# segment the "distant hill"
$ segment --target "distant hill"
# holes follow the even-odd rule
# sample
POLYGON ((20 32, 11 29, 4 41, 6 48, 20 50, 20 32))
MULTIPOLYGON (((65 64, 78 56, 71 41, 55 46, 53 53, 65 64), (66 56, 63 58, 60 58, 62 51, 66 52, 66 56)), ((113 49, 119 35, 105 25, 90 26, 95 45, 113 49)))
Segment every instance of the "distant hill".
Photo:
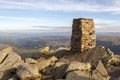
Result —
MULTIPOLYGON (((70 36, 71 38, 71 33, 69 32, 43 32, 43 33, 38 31, 36 32, 32 31, 34 32, 16 32, 12 31, 14 32, 0 32, 0 49, 3 49, 8 46, 13 46, 11 47, 15 48, 16 52, 19 53, 28 53, 33 52, 38 49, 42 47, 48 46, 52 49, 55 49, 61 47, 69 47, 70 45, 70 40, 71 42, 70 36)), ((118 32, 114 33, 116 32, 103 33, 99 32, 101 33, 97 33, 97 46, 100 45, 102 45, 109 48, 114 52, 118 54, 120 54, 120 35, 119 35, 120 33, 118 32)))

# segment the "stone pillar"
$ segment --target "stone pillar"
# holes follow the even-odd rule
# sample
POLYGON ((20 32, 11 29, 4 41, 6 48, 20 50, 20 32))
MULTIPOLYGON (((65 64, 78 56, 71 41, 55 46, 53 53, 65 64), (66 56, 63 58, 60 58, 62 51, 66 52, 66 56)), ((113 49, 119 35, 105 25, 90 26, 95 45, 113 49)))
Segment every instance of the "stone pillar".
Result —
POLYGON ((79 52, 83 52, 83 51, 87 50, 96 46, 96 36, 95 32, 94 23, 92 19, 80 18, 78 19, 74 19, 73 22, 72 29, 71 44, 71 51, 79 52))

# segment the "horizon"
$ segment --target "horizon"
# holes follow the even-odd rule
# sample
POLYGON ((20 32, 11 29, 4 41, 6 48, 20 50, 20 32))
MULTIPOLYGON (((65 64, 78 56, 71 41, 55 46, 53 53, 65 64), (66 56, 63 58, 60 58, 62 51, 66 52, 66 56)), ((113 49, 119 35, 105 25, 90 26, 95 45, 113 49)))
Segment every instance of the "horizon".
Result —
POLYGON ((3 31, 11 31, 28 30, 34 30, 49 31, 47 32, 54 31, 71 31, 72 22, 74 18, 89 18, 93 19, 95 24, 96 32, 120 32, 120 17, 119 19, 120 13, 120 8, 119 10, 120 5, 120 1, 116 0, 103 0, 105 1, 97 0, 39 0, 0 0, 0 30, 3 31))

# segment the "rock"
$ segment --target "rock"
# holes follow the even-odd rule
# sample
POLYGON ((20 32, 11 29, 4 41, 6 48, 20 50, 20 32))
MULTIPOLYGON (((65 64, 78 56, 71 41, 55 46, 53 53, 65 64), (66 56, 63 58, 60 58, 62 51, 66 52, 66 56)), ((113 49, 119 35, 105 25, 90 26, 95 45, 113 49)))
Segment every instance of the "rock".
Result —
POLYGON ((15 73, 15 69, 19 66, 21 62, 21 58, 17 53, 13 52, 9 53, 9 54, 0 65, 0 80, 7 80, 15 73))
POLYGON ((63 62, 57 62, 54 67, 53 71, 52 71, 54 79, 57 80, 55 79, 60 79, 64 77, 65 75, 65 73, 68 67, 68 64, 67 64, 63 62))
POLYGON ((108 76, 104 76, 99 73, 99 72, 95 70, 92 74, 92 80, 99 80, 97 79, 102 80, 109 80, 110 77, 108 76))
POLYGON ((37 63, 36 64, 38 67, 39 71, 40 71, 44 69, 53 63, 58 60, 57 58, 53 56, 53 57, 47 59, 41 60, 37 63))
POLYGON ((57 49, 56 48, 55 53, 61 50, 70 50, 70 48, 62 47, 61 47, 57 49))
POLYGON ((0 80, 7 80, 11 77, 13 76, 11 75, 14 75, 17 67, 19 66, 21 62, 21 58, 17 53, 13 52, 12 53, 12 48, 10 47, 6 49, 4 49, 4 50, 0 52, 0 60, 2 61, 0 65, 0 80))
POLYGON ((93 71, 92 75, 92 79, 95 80, 99 80, 97 79, 102 80, 109 80, 110 78, 107 71, 106 70, 101 60, 100 60, 96 68, 97 69, 93 71))
POLYGON ((11 76, 14 74, 10 73, 10 71, 3 71, 5 72, 1 71, 0 72, 0 80, 7 80, 11 77, 13 77, 11 76))
POLYGON ((49 51, 49 47, 48 46, 43 48, 42 48, 38 51, 44 53, 48 53, 49 51))
POLYGON ((109 65, 117 66, 118 65, 119 67, 120 63, 120 56, 118 55, 114 55, 113 59, 110 61, 109 62, 108 66, 109 65))
POLYGON ((41 78, 44 80, 48 80, 50 79, 54 80, 61 79, 65 76, 65 72, 68 66, 69 65, 63 62, 57 62, 53 65, 48 67, 42 71, 44 78, 45 79, 41 78), (47 76, 49 77, 46 77, 47 76))
POLYGON ((0 71, 4 71, 9 70, 13 68, 17 68, 20 64, 21 60, 21 58, 17 53, 13 52, 11 52, 0 65, 0 71))
MULTIPOLYGON (((82 58, 81 56, 82 60, 81 58, 82 62, 86 62, 91 63, 92 67, 96 67, 99 61, 99 60, 103 60, 104 57, 104 60, 105 60, 105 57, 104 56, 108 53, 104 50, 106 49, 102 46, 97 46, 99 47, 96 47, 87 51, 86 54, 85 52, 83 56, 82 54, 82 58)), ((104 62, 108 62, 106 61, 104 61, 104 62)), ((106 57, 107 57, 107 56, 106 55, 106 57)))
POLYGON ((104 64, 104 65, 109 66, 109 64, 114 58, 114 53, 108 48, 104 51, 106 51, 106 53, 103 57, 102 60, 104 64))
POLYGON ((33 54, 32 57, 34 59, 39 59, 41 57, 49 57, 50 54, 51 56, 54 52, 54 50, 50 50, 49 47, 43 47, 45 48, 41 48, 36 51, 37 52, 33 54))
POLYGON ((67 63, 63 62, 56 62, 55 66, 53 67, 59 67, 67 63))
POLYGON ((5 57, 6 59, 6 56, 12 52, 12 48, 10 47, 9 47, 1 51, 0 52, 0 63, 2 63, 4 59, 5 57))
POLYGON ((120 65, 116 65, 118 66, 110 66, 106 68, 110 77, 110 80, 120 80, 120 65))
POLYGON ((51 75, 42 75, 42 79, 40 80, 53 80, 53 76, 51 75))
POLYGON ((67 71, 66 72, 77 70, 84 70, 85 72, 85 70, 89 71, 91 69, 91 65, 88 63, 75 62, 71 62, 69 66, 68 67, 67 71))
POLYGON ((100 74, 104 76, 108 76, 108 74, 101 60, 100 60, 96 68, 96 69, 100 74))
POLYGON ((41 76, 38 71, 38 67, 35 65, 34 64, 22 63, 18 68, 16 73, 20 80, 40 80, 41 78, 41 76))
POLYGON ((34 64, 39 62, 34 59, 30 58, 25 58, 25 62, 30 64, 34 64))
POLYGON ((79 71, 74 71, 67 73, 66 78, 66 80, 91 80, 90 77, 90 73, 85 71, 83 71, 77 70, 79 71))
POLYGON ((7 80, 19 80, 13 77, 7 80))
POLYGON ((59 61, 62 62, 67 63, 65 64, 70 64, 70 60, 64 58, 60 58, 59 61))

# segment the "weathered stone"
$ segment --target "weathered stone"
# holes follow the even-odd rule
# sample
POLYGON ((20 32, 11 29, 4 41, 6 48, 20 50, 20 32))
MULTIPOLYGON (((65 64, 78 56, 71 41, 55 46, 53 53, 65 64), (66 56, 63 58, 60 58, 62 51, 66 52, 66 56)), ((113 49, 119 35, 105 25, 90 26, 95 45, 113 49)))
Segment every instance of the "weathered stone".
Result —
POLYGON ((7 80, 19 80, 13 77, 7 80))
POLYGON ((104 76, 108 76, 108 74, 101 60, 100 60, 96 68, 96 69, 100 74, 104 76))
POLYGON ((111 61, 115 60, 114 59, 114 53, 108 48, 104 51, 106 51, 106 53, 103 57, 102 60, 104 64, 105 65, 109 66, 111 61))
POLYGON ((50 52, 49 51, 49 47, 48 46, 43 48, 42 48, 38 51, 44 53, 50 52))
POLYGON ((58 60, 57 58, 53 56, 53 57, 47 59, 41 60, 37 63, 35 64, 39 67, 38 68, 40 71, 44 69, 53 63, 58 60))
POLYGON ((22 64, 18 67, 16 74, 17 72, 17 76, 18 76, 20 80, 38 80, 39 79, 40 80, 41 78, 41 76, 38 71, 39 71, 37 66, 33 64, 24 63, 20 63, 22 64))
POLYGON ((51 75, 42 75, 42 79, 40 80, 53 80, 53 76, 51 75))
POLYGON ((103 57, 106 53, 107 55, 107 52, 106 52, 104 47, 100 46, 99 46, 97 47, 96 47, 87 51, 83 56, 82 59, 83 62, 87 62, 91 63, 92 66, 96 67, 100 59, 101 61, 103 57))
POLYGON ((2 63, 1 61, 0 68, 0 80, 7 80, 14 75, 15 72, 17 67, 19 66, 21 62, 21 58, 17 53, 13 52, 12 53, 12 48, 10 47, 6 49, 4 49, 4 50, 0 52, 0 56, 2 63))
POLYGON ((66 78, 66 80, 91 80, 90 77, 90 73, 85 71, 83 71, 77 70, 79 71, 74 71, 67 73, 66 78))
POLYGON ((92 19, 80 18, 78 19, 74 19, 73 22, 72 30, 71 43, 71 51, 75 51, 82 52, 91 48, 95 47, 96 45, 96 37, 95 32, 94 23, 92 19))
POLYGON ((102 80, 109 80, 111 78, 109 76, 105 76, 101 75, 98 71, 95 70, 92 74, 92 80, 99 80, 97 79, 102 80))
POLYGON ((20 64, 21 60, 21 58, 17 53, 13 52, 11 52, 5 59, 2 63, 1 65, 0 63, 0 71, 5 71, 13 68, 17 68, 20 64))
POLYGON ((59 67, 67 63, 63 62, 56 62, 55 66, 53 67, 59 67))
POLYGON ((0 80, 8 80, 12 75, 9 71, 0 71, 0 80))
POLYGON ((25 62, 30 64, 34 64, 39 62, 34 59, 30 58, 25 58, 25 62))
POLYGON ((88 70, 88 72, 91 68, 91 65, 88 63, 75 62, 71 62, 69 66, 68 67, 67 71, 66 72, 77 70, 85 70, 83 71, 88 70))
POLYGON ((0 52, 0 63, 4 62, 3 61, 6 57, 6 56, 12 52, 12 48, 10 47, 5 49, 1 51, 0 52))
POLYGON ((69 65, 64 62, 56 62, 55 65, 50 66, 48 67, 44 70, 42 72, 44 75, 43 74, 44 78, 44 79, 43 78, 42 76, 42 79, 44 80, 48 80, 50 79, 54 80, 61 79, 64 77, 66 72, 65 72, 68 66, 69 65), (46 77, 47 76, 49 77, 46 77))
POLYGON ((96 68, 97 69, 93 71, 92 75, 92 79, 95 80, 99 80, 97 79, 102 80, 109 80, 110 78, 101 60, 100 60, 96 68))
POLYGON ((114 55, 112 59, 110 59, 108 65, 114 65, 115 66, 120 65, 120 55, 114 55))
POLYGON ((52 73, 55 80, 58 79, 60 79, 64 77, 65 76, 65 72, 68 66, 69 65, 63 62, 57 62, 54 67, 52 73))

